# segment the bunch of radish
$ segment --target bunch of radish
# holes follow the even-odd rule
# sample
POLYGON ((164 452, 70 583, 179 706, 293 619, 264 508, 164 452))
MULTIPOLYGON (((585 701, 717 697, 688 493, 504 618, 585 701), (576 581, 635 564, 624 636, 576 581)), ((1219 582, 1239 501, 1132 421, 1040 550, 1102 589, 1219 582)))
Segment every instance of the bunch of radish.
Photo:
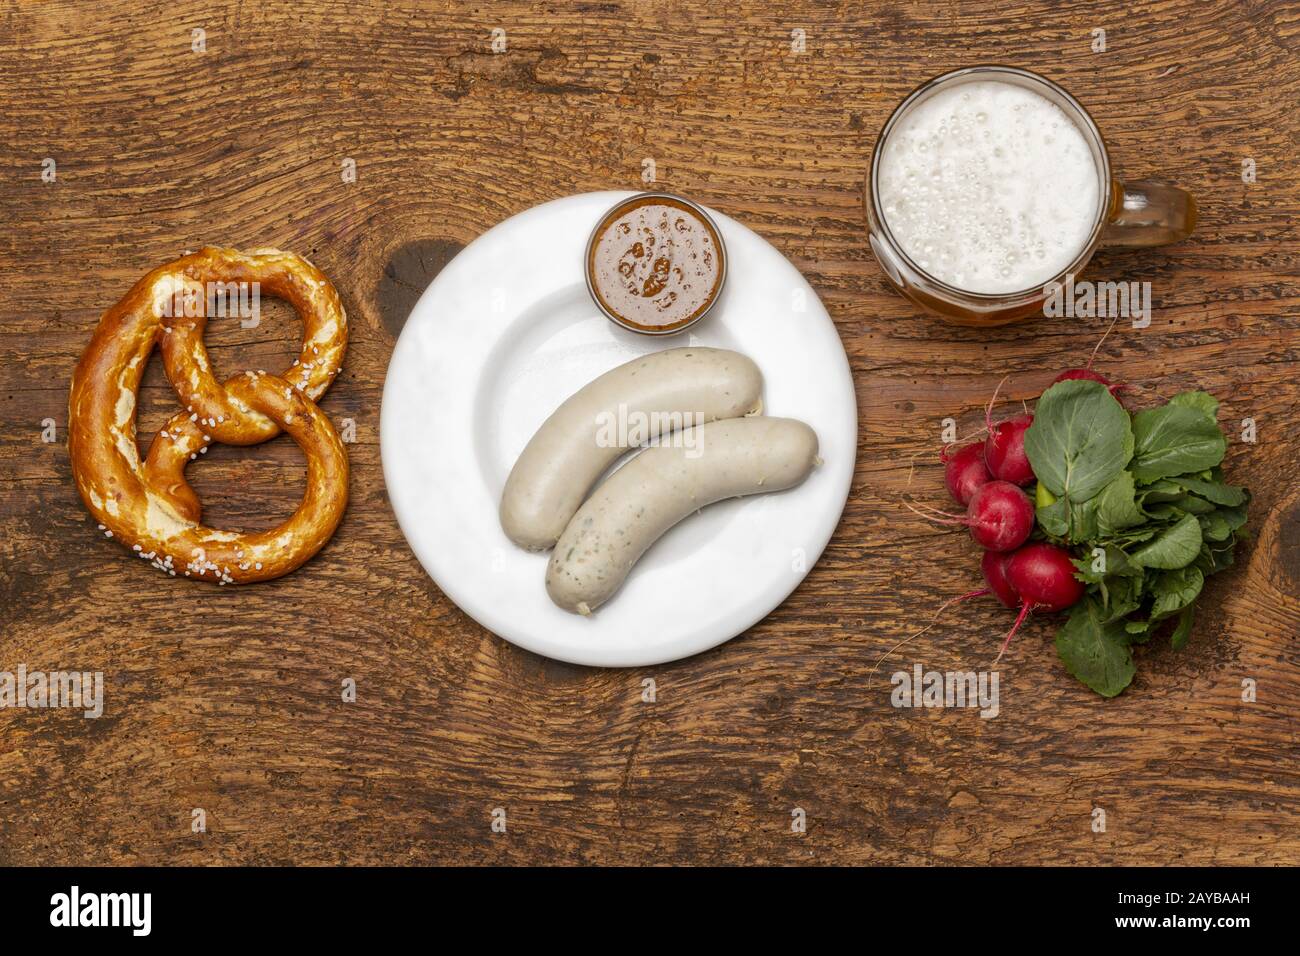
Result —
MULTIPOLYGON (((946 487, 954 500, 967 509, 964 516, 931 509, 917 512, 938 523, 967 526, 974 541, 984 550, 981 567, 986 587, 957 598, 962 600, 991 594, 1008 608, 1020 609, 1015 622, 1003 641, 998 660, 1029 613, 1055 613, 1074 606, 1085 594, 1085 585, 1077 579, 1069 551, 1047 542, 1029 540, 1035 526, 1035 504, 1023 489, 1036 481, 1025 450, 1024 437, 1034 418, 1029 412, 995 423, 992 414, 997 392, 986 410, 986 438, 960 447, 946 446, 941 453, 946 487)), ((1115 392, 1119 388, 1088 367, 1063 371, 1052 383, 1072 379, 1096 380, 1115 392)))
POLYGON ((941 453, 946 489, 964 512, 954 513, 908 503, 912 512, 945 525, 965 527, 983 551, 981 566, 984 586, 946 601, 928 626, 904 639, 877 662, 930 628, 950 605, 989 594, 1018 614, 1001 645, 998 661, 1029 615, 1065 612, 1053 639, 1057 657, 1068 673, 1102 697, 1113 698, 1131 684, 1137 671, 1136 653, 1158 636, 1176 651, 1187 645, 1207 578, 1234 565, 1236 545, 1247 537, 1249 487, 1230 483, 1224 472, 1230 440, 1219 422, 1220 401, 1208 391, 1192 387, 1135 412, 1118 395, 1127 388, 1092 370, 1089 364, 1059 373, 1030 409, 995 422, 992 414, 1002 385, 993 393, 978 440, 946 446, 941 453))

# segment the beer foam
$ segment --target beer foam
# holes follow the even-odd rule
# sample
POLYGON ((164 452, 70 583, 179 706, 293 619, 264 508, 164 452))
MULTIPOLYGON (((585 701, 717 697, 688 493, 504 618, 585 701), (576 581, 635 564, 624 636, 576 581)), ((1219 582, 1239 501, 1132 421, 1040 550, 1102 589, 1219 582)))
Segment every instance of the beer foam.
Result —
POLYGON ((969 292, 1001 294, 1043 286, 1067 268, 1086 246, 1097 218, 1100 191, 1097 166, 1082 130, 1059 106, 1034 91, 1006 81, 976 81, 949 86, 910 109, 893 127, 882 151, 876 175, 880 208, 892 236, 914 263, 934 278, 969 292))

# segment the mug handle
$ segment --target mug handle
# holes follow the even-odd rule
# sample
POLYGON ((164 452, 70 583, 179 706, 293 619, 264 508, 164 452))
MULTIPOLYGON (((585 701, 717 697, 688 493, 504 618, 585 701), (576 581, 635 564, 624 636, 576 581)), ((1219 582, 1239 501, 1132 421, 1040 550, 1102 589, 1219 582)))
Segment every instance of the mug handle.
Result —
POLYGON ((1158 246, 1181 241, 1192 233, 1198 217, 1196 204, 1192 194, 1180 188, 1150 181, 1141 181, 1125 184, 1115 180, 1112 193, 1116 198, 1108 224, 1103 232, 1101 245, 1132 248, 1158 246))

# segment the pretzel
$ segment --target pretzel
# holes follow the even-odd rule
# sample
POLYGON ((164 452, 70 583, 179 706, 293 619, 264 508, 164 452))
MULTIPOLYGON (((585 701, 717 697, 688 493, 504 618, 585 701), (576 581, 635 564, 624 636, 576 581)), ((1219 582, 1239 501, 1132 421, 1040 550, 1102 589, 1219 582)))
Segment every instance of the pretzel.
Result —
POLYGON ((271 249, 239 251, 207 247, 152 270, 104 314, 72 377, 68 441, 73 473, 81 498, 104 532, 164 573, 226 584, 268 580, 290 572, 312 557, 334 533, 347 503, 348 461, 338 434, 316 402, 339 372, 347 339, 346 317, 336 291, 321 272, 298 255, 271 249), (253 445, 274 437, 286 430, 307 456, 307 489, 302 503, 288 520, 272 530, 246 534, 215 529, 201 524, 201 504, 184 477, 185 466, 205 452, 213 440, 232 445, 253 445), (247 371, 217 383, 203 342, 209 282, 258 283, 260 290, 291 303, 303 320, 305 334, 301 355, 282 376, 247 371), (167 375, 184 409, 158 431, 143 463, 137 451, 135 417, 137 390, 154 345, 160 344, 167 375), (174 308, 182 300, 196 304, 192 309, 174 308))

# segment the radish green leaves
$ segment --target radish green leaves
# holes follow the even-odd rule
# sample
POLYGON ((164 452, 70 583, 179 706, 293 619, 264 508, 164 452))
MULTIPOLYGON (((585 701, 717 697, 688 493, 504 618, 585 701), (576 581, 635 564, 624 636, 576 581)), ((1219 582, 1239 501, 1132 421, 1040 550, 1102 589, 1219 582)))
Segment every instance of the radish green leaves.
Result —
POLYGON ((1080 503, 1094 497, 1125 468, 1134 451, 1134 435, 1128 414, 1103 384, 1085 380, 1068 380, 1053 385, 1039 399, 1033 423, 1025 433, 1025 449, 1036 478, 1057 497, 1080 503))
POLYGON ((1161 478, 1206 470, 1220 463, 1226 451, 1226 440, 1213 417, 1202 407, 1171 404, 1141 411, 1133 419, 1133 431, 1135 442, 1132 471, 1136 479, 1147 482, 1161 478))
POLYGON ((1103 696, 1112 697, 1121 692, 1131 681, 1136 671, 1127 634, 1121 621, 1106 621, 1103 608, 1090 594, 1073 609, 1067 622, 1058 632, 1055 642, 1060 656, 1070 673, 1103 696))
POLYGON ((1220 466, 1228 444, 1216 421, 1218 401, 1203 391, 1178 394, 1166 404, 1130 415, 1101 382, 1073 379, 1054 384, 1040 397, 1032 424, 1025 434, 1025 450, 1039 484, 1037 523, 1046 539, 1073 549, 1078 579, 1087 585, 1087 593, 1056 637, 1058 653, 1069 672, 1102 696, 1113 697, 1129 685, 1136 671, 1131 648, 1167 632, 1174 649, 1184 646, 1191 632, 1195 604, 1207 577, 1231 565, 1234 549, 1246 519, 1247 489, 1225 483, 1220 466))

